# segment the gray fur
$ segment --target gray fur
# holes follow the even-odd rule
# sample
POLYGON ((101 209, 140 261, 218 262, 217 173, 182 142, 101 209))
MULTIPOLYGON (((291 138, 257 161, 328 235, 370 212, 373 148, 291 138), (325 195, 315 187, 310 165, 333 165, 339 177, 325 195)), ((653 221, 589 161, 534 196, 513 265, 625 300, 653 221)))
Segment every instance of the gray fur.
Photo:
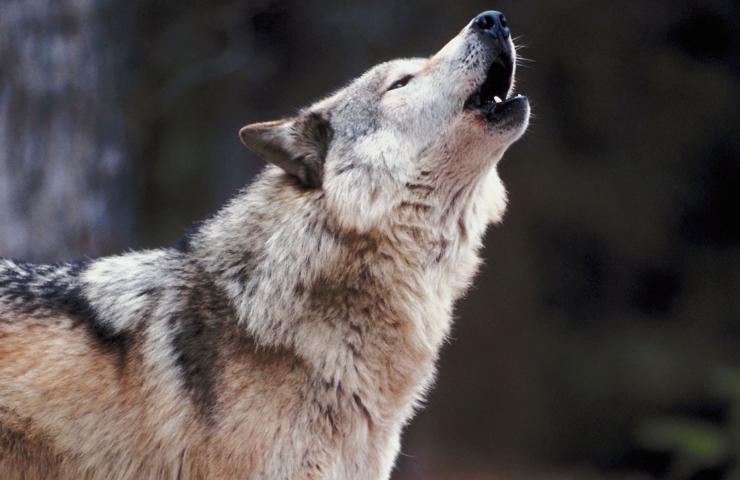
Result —
POLYGON ((51 472, 58 478, 118 478, 387 479, 400 446, 400 433, 432 381, 438 351, 450 328, 452 306, 469 285, 479 262, 477 254, 487 225, 500 220, 506 205, 505 191, 496 172, 497 161, 527 127, 528 106, 496 123, 463 108, 463 103, 484 79, 490 52, 467 27, 433 58, 391 61, 374 68, 332 96, 309 107, 294 118, 244 127, 241 138, 273 165, 212 218, 195 227, 176 248, 137 252, 78 263, 43 267, 0 260, 0 477, 11 478, 51 472), (406 75, 415 75, 407 87, 389 90, 389 85, 406 75))

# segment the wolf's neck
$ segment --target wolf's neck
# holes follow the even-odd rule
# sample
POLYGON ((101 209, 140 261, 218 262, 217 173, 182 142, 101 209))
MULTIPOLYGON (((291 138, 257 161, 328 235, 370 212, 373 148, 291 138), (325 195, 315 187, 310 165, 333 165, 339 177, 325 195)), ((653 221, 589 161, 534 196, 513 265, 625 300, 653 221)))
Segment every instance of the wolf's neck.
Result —
POLYGON ((232 302, 239 323, 262 345, 290 348, 313 368, 327 385, 342 385, 343 391, 361 391, 368 388, 395 393, 388 406, 393 411, 409 407, 419 393, 420 386, 430 377, 438 349, 449 329, 453 301, 464 291, 478 264, 476 251, 485 227, 466 225, 464 238, 459 238, 460 222, 470 223, 469 212, 459 210, 462 220, 455 218, 453 231, 429 225, 404 224, 401 218, 383 232, 355 233, 338 230, 324 208, 321 192, 290 192, 270 184, 275 179, 263 177, 204 225, 193 240, 194 255, 232 302), (441 232, 456 236, 446 238, 441 232))

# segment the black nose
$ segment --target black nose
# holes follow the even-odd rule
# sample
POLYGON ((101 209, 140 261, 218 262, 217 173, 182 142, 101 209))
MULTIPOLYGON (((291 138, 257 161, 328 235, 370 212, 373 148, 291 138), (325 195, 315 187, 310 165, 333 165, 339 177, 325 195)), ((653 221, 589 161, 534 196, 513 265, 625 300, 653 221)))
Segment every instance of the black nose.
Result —
POLYGON ((487 11, 479 14, 473 21, 473 25, 485 33, 494 37, 508 38, 510 34, 510 30, 505 16, 501 12, 495 11, 487 11))

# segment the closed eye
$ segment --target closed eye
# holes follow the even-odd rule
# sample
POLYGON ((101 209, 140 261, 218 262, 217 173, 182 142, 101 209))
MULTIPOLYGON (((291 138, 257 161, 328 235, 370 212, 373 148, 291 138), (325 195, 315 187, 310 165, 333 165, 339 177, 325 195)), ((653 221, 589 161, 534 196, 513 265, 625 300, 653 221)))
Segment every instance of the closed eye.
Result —
POLYGON ((386 91, 388 91, 396 89, 401 88, 407 85, 414 76, 409 74, 402 77, 391 84, 386 91))

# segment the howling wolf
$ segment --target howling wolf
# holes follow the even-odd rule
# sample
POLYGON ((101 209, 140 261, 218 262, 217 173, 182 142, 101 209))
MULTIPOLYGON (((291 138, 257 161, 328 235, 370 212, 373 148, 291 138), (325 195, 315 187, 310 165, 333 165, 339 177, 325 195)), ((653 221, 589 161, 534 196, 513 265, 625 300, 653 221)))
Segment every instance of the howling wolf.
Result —
POLYGON ((36 479, 385 479, 390 476, 404 427, 433 379, 437 354, 450 328, 453 303, 468 287, 479 263, 478 253, 487 224, 501 220, 507 196, 497 173, 497 162, 526 129, 529 116, 528 99, 512 94, 516 55, 506 18, 493 10, 477 16, 433 57, 395 60, 374 67, 341 90, 286 119, 245 126, 240 132, 241 141, 270 164, 252 184, 174 247, 70 263, 39 265, 0 259, 0 479, 36 479))

